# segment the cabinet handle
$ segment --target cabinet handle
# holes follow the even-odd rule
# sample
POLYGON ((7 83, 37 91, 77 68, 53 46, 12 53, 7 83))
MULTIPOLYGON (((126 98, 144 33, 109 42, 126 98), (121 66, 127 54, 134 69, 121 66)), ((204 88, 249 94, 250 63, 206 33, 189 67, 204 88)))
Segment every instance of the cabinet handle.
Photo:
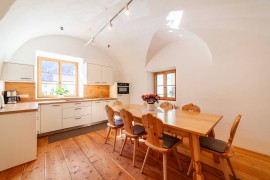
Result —
POLYGON ((94 102, 97 103, 101 103, 99 102, 94 102))
POLYGON ((106 82, 101 82, 104 83, 108 83, 106 82))
POLYGON ((22 79, 32 79, 30 78, 19 78, 22 79))
POLYGON ((109 101, 104 101, 107 102, 111 102, 109 101))
POLYGON ((54 106, 62 106, 58 104, 53 104, 55 105, 51 105, 54 106))
POLYGON ((74 119, 81 119, 81 117, 77 117, 74 119))
POLYGON ((75 103, 75 105, 82 104, 80 103, 75 103))
POLYGON ((80 110, 82 108, 75 108, 77 109, 73 109, 76 110, 80 110))
POLYGON ((99 82, 94 82, 97 83, 101 83, 99 82))

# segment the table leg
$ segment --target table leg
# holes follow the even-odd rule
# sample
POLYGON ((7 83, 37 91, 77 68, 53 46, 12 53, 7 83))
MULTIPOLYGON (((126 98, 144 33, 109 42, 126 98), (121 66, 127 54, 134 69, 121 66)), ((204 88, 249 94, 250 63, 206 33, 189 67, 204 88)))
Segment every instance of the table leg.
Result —
POLYGON ((198 180, 202 180, 204 179, 201 168, 200 159, 200 151, 199 136, 194 134, 191 134, 190 137, 191 156, 192 158, 194 171, 193 174, 193 179, 198 180))

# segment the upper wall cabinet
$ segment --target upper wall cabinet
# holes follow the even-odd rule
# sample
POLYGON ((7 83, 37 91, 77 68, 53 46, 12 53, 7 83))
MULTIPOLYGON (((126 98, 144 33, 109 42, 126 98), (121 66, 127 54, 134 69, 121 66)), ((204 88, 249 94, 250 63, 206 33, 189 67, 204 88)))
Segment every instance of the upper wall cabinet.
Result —
POLYGON ((2 69, 1 80, 10 81, 28 82, 34 82, 34 65, 19 64, 15 63, 4 62, 2 69))
POLYGON ((86 79, 85 84, 105 85, 112 85, 114 81, 113 70, 113 68, 109 66, 98 65, 96 64, 85 63, 84 66, 84 76, 86 79))

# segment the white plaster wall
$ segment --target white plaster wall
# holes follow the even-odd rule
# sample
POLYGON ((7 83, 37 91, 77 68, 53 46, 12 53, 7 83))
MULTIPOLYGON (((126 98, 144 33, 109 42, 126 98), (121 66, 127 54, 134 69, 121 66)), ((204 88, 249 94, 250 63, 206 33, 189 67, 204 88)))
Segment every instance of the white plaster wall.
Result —
POLYGON ((48 36, 45 36, 37 38, 31 40, 26 43, 15 52, 9 60, 11 62, 15 62, 27 64, 35 64, 35 56, 36 50, 41 51, 49 52, 64 55, 71 56, 81 58, 86 62, 111 66, 115 66, 113 60, 93 46, 85 46, 85 41, 75 38, 68 36, 61 36, 52 35, 48 36))
POLYGON ((270 40, 264 37, 257 36, 252 36, 249 34, 237 33, 233 36, 227 34, 223 32, 215 33, 219 38, 209 34, 203 34, 203 36, 208 38, 208 47, 204 42, 193 39, 184 39, 168 45, 163 48, 154 56, 146 67, 143 67, 143 62, 139 61, 134 62, 130 61, 124 73, 135 87, 131 92, 131 103, 141 103, 140 95, 151 91, 149 74, 147 71, 166 68, 175 66, 177 71, 177 91, 177 99, 176 104, 180 107, 185 104, 191 102, 200 106, 203 112, 222 114, 223 118, 218 124, 215 129, 217 137, 226 141, 228 140, 230 129, 234 119, 239 114, 243 114, 242 119, 238 128, 234 143, 236 146, 264 154, 270 155, 270 130, 270 125, 269 121, 270 113, 269 109, 270 95, 270 74, 269 70, 270 64, 269 60, 270 58, 266 48, 270 46, 270 40))

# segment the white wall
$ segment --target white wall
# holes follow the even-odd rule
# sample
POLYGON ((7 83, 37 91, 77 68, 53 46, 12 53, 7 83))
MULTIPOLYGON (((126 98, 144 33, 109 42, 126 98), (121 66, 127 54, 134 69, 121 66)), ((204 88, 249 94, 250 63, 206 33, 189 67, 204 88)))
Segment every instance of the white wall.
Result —
POLYGON ((148 71, 176 66, 177 75, 177 91, 176 89, 177 99, 176 104, 180 107, 185 104, 191 102, 200 106, 203 112, 222 114, 223 118, 218 124, 215 129, 217 137, 226 141, 228 140, 230 129, 234 119, 239 114, 243 115, 235 137, 234 145, 263 154, 270 155, 270 130, 270 124, 269 120, 270 114, 269 108, 270 96, 270 74, 269 67, 270 67, 268 47, 270 47, 270 39, 263 35, 246 33, 241 32, 231 35, 231 32, 217 31, 200 34, 208 41, 204 42, 198 39, 190 38, 177 41, 166 46, 157 53, 145 67, 144 61, 140 59, 141 54, 135 57, 128 62, 121 61, 122 66, 126 67, 123 71, 124 77, 131 82, 132 87, 131 94, 131 103, 142 103, 140 96, 145 93, 152 91, 149 83, 151 84, 148 71))
POLYGON ((12 62, 17 62, 27 64, 35 64, 35 56, 36 50, 71 56, 81 58, 86 62, 94 63, 98 64, 114 66, 114 63, 108 56, 101 52, 93 46, 89 46, 85 47, 85 41, 75 38, 67 36, 57 36, 52 35, 48 36, 45 36, 37 38, 31 40, 26 43, 15 52, 12 56, 9 61, 12 62))

